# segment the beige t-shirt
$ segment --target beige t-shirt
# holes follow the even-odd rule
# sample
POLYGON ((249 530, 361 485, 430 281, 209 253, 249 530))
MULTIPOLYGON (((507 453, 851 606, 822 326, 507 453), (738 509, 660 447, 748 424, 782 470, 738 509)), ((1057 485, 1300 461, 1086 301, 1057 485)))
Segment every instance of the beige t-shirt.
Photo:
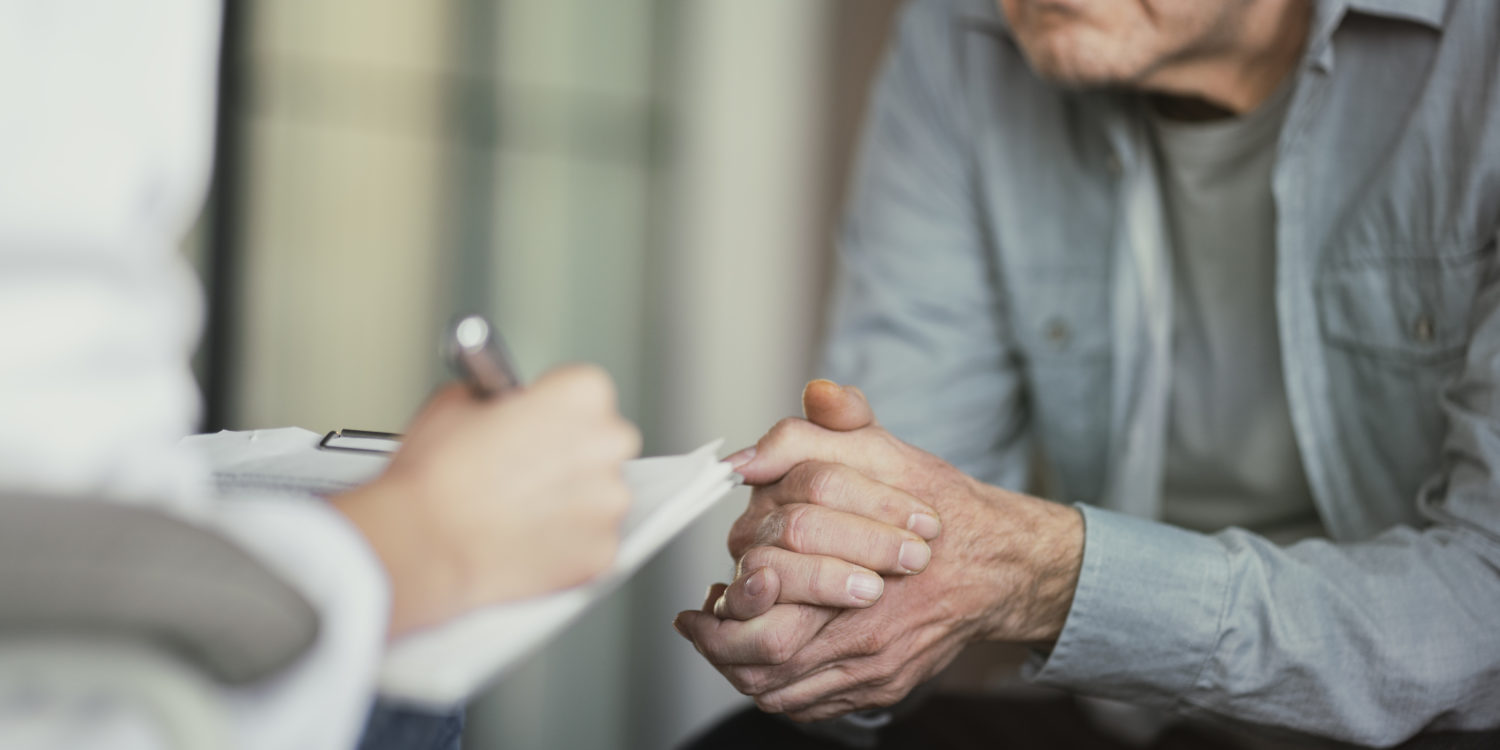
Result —
POLYGON ((1184 122, 1153 115, 1151 120, 1159 167, 1161 193, 1174 264, 1173 365, 1163 486, 1163 519, 1170 523, 1203 532, 1238 526, 1287 542, 1322 531, 1295 441, 1284 385, 1275 306, 1275 210, 1271 181, 1277 139, 1290 96, 1288 88, 1245 117, 1204 122, 1184 122))

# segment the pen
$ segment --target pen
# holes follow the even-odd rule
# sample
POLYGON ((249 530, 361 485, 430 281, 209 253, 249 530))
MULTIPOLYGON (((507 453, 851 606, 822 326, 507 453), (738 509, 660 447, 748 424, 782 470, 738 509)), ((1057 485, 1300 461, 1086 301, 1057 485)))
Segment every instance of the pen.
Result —
POLYGON ((503 343, 492 325, 482 315, 470 314, 456 318, 451 329, 449 353, 450 364, 465 380, 474 396, 483 399, 499 395, 520 385, 503 343))

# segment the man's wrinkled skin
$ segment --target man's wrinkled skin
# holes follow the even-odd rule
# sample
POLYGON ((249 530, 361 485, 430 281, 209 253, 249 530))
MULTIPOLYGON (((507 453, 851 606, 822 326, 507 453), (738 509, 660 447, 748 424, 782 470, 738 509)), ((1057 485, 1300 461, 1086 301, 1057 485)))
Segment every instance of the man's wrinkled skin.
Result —
POLYGON ((702 610, 681 612, 674 624, 741 691, 753 697, 763 710, 786 713, 796 721, 829 718, 854 710, 892 704, 947 665, 967 644, 981 640, 1046 643, 1056 639, 1066 618, 1081 561, 1083 521, 1076 510, 979 483, 938 458, 901 442, 877 425, 862 393, 816 380, 803 393, 807 420, 785 419, 756 444, 753 454, 738 469, 754 489, 750 506, 731 531, 731 552, 741 563, 735 584, 713 586, 702 610), (820 539, 849 536, 847 513, 826 510, 825 503, 855 496, 853 486, 865 497, 882 497, 867 508, 872 518, 889 522, 923 512, 923 502, 941 519, 940 533, 930 542, 931 560, 917 575, 898 569, 899 549, 921 537, 888 524, 886 533, 859 534, 858 553, 874 563, 887 562, 883 596, 861 607, 786 602, 818 602, 816 592, 827 575, 752 563, 770 546, 818 545, 820 539))

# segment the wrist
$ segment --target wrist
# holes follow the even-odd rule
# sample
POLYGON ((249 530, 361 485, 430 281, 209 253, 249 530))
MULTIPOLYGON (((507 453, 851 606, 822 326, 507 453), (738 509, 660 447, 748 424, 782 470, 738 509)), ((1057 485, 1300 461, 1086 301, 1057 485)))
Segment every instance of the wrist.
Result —
POLYGON ((1002 549, 1002 569, 996 580, 994 606, 982 637, 986 640, 1022 643, 1050 647, 1060 636, 1069 614, 1082 565, 1084 538, 1083 516, 1076 508, 995 488, 1000 521, 998 528, 1003 530, 995 541, 1002 549))
POLYGON ((391 589, 391 607, 387 636, 393 637, 444 621, 463 610, 468 597, 457 567, 429 542, 424 519, 412 511, 421 507, 420 491, 391 472, 387 472, 371 482, 330 499, 330 503, 358 529, 381 562, 391 589))
POLYGON ((1037 499, 1036 503, 1051 516, 1045 525, 1051 533, 1041 535, 1033 550, 1032 559, 1034 574, 1037 582, 1032 623, 1033 633, 1023 640, 1050 646, 1060 637, 1071 609, 1082 566, 1084 539, 1083 514, 1074 507, 1037 499))

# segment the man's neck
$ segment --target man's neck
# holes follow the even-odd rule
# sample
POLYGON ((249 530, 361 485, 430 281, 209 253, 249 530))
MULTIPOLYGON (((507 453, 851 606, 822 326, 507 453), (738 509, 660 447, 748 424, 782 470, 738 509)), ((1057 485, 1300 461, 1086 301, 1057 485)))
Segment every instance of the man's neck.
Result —
POLYGON ((1234 32, 1234 42, 1206 53, 1188 56, 1163 66, 1140 80, 1139 87, 1155 95, 1156 104, 1164 113, 1184 119, 1209 119, 1247 114, 1268 99, 1298 66, 1304 50, 1311 22, 1311 3, 1306 0, 1259 0, 1248 5, 1234 32))

